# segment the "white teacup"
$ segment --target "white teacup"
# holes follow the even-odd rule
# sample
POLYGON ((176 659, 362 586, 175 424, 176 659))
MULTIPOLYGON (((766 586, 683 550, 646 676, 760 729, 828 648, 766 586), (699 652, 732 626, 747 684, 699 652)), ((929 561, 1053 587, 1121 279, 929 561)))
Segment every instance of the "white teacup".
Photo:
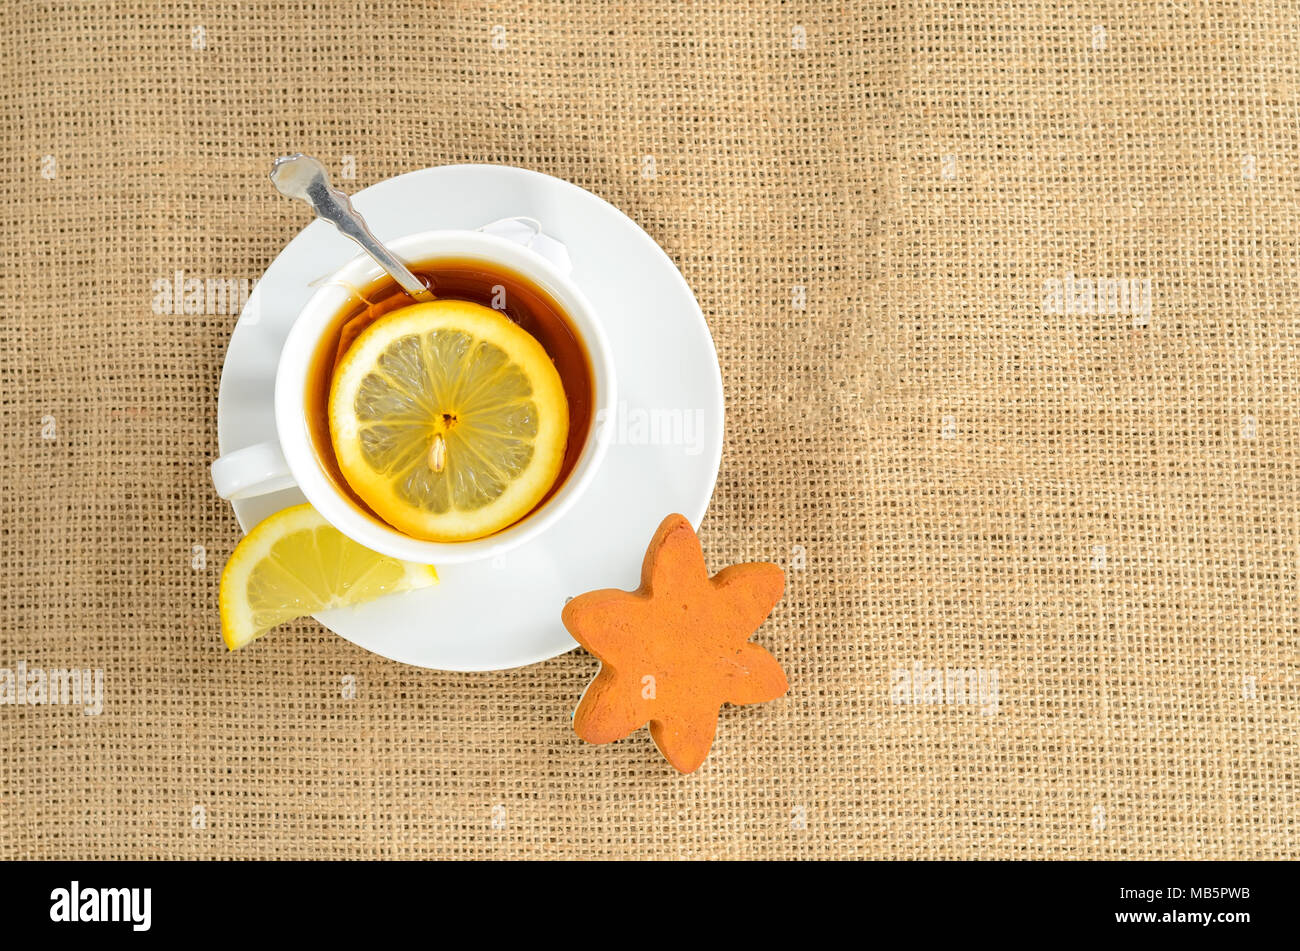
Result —
POLYGON ((342 311, 355 301, 353 289, 367 286, 384 275, 382 269, 366 255, 358 256, 339 270, 310 298, 289 332, 279 359, 275 383, 275 413, 278 441, 249 446, 224 455, 212 464, 212 477, 218 494, 227 499, 246 498, 297 486, 320 514, 345 535, 373 551, 420 563, 439 565, 491 558, 523 544, 547 530, 569 510, 591 482, 608 446, 611 428, 600 424, 613 413, 616 397, 613 359, 596 313, 576 284, 569 278, 567 253, 557 242, 527 227, 512 227, 510 220, 487 227, 496 231, 434 231, 411 235, 386 243, 402 260, 416 264, 437 259, 477 260, 515 272, 545 291, 558 303, 585 347, 592 371, 592 422, 582 452, 561 488, 526 518, 488 537, 464 542, 431 542, 410 537, 363 511, 338 489, 315 452, 308 424, 306 402, 312 358, 323 335, 334 327, 342 311), (546 243, 547 257, 526 246, 539 238, 546 243))

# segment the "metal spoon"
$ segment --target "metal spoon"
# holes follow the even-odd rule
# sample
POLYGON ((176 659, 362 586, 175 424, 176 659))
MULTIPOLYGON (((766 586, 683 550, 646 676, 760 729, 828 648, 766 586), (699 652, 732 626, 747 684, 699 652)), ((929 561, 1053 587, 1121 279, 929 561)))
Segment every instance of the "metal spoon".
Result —
POLYGON ((270 175, 271 180, 281 194, 306 201, 319 217, 334 224, 340 232, 357 243, 388 272, 410 296, 419 301, 430 301, 435 299, 433 294, 405 265, 374 236, 345 193, 331 186, 326 168, 316 159, 301 152, 275 160, 270 175))

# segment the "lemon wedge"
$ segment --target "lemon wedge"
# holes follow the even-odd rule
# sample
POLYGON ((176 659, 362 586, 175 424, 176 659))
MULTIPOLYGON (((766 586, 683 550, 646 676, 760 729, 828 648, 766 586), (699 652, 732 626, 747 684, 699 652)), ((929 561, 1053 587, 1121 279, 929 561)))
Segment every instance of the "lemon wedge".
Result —
POLYGON ((219 605, 223 639, 230 650, 241 648, 283 622, 333 608, 365 602, 385 595, 429 586, 438 582, 436 569, 374 553, 343 535, 321 517, 311 505, 305 504, 280 511, 259 523, 236 547, 223 572, 220 585, 219 605))
POLYGON ((442 300, 404 307, 380 318, 359 335, 335 368, 328 409, 331 440, 341 473, 358 496, 381 518, 398 530, 417 539, 445 542, 464 541, 493 534, 525 516, 545 497, 561 470, 568 437, 568 404, 558 372, 542 345, 502 313, 472 302, 442 300))

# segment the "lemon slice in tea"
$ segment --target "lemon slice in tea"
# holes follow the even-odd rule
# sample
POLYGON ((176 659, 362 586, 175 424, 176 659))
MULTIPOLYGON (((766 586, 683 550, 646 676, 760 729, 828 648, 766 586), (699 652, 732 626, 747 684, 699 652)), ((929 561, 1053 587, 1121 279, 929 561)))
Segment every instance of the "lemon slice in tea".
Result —
POLYGON ((338 532, 311 505, 305 504, 280 511, 259 523, 237 546, 222 573, 219 600, 223 639, 231 650, 242 647, 283 622, 332 608, 365 602, 385 595, 426 587, 439 581, 434 567, 403 561, 370 551, 338 532))
POLYGON ((329 401, 330 437, 341 473, 358 496, 393 528, 418 539, 444 542, 465 541, 493 534, 526 516, 545 496, 560 472, 568 440, 568 404, 558 372, 542 345, 502 313, 472 302, 444 300, 407 306, 382 317, 360 334, 336 366, 329 401))

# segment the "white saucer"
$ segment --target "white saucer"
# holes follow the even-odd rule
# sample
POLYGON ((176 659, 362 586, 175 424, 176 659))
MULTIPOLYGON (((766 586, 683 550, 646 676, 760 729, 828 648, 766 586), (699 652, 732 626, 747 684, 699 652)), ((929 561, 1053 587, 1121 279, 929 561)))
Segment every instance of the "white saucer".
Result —
MULTIPOLYGON (((559 620, 567 598, 600 587, 636 588, 644 550, 659 522, 669 513, 681 512, 698 528, 712 494, 721 458, 724 412, 720 372, 710 332, 694 296, 671 260, 640 227, 609 203, 570 183, 536 172, 503 166, 460 165, 419 170, 379 183, 352 196, 355 205, 381 240, 432 229, 472 229, 511 216, 532 217, 567 246, 574 265, 572 275, 603 320, 616 365, 620 405, 613 442, 595 481, 564 519, 545 535, 493 561, 440 567, 440 586, 317 615, 321 624, 365 649, 402 663, 445 670, 490 670, 512 668, 551 658, 576 647, 559 620)), ((218 435, 221 454, 275 438, 274 377, 281 347, 297 314, 323 278, 357 255, 357 247, 325 222, 315 221, 294 238, 265 272, 234 330, 222 374, 218 408, 218 435)), ((305 501, 296 489, 232 503, 244 531, 281 508, 305 501)))

